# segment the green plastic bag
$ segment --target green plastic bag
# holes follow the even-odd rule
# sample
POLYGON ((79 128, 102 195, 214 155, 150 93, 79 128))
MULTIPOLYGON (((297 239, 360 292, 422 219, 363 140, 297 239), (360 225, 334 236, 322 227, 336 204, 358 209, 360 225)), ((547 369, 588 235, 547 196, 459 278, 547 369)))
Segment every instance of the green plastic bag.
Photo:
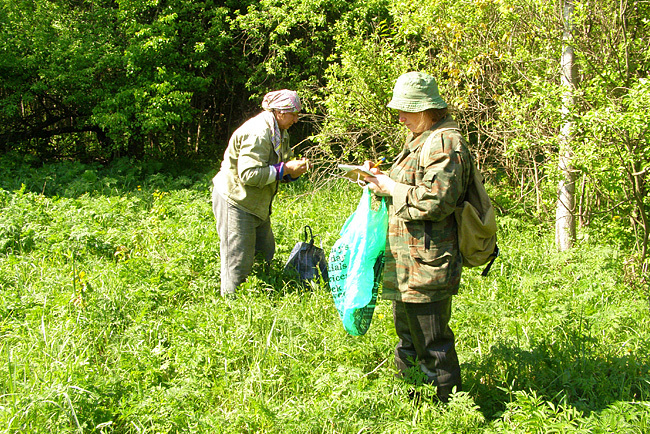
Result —
POLYGON ((365 334, 370 326, 375 306, 383 269, 388 221, 388 214, 384 198, 378 210, 371 209, 371 193, 366 185, 356 210, 346 221, 340 232, 340 237, 335 243, 329 255, 328 268, 329 283, 335 306, 343 323, 344 329, 350 334, 356 336, 365 334))

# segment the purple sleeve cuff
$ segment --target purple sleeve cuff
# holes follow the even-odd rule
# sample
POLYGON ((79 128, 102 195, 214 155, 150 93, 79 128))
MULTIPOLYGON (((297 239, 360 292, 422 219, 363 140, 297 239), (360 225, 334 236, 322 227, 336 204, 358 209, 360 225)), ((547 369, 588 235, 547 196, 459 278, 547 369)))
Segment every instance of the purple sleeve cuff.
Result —
POLYGON ((272 166, 275 167, 276 171, 276 180, 280 180, 283 179, 284 175, 284 162, 281 162, 272 166))

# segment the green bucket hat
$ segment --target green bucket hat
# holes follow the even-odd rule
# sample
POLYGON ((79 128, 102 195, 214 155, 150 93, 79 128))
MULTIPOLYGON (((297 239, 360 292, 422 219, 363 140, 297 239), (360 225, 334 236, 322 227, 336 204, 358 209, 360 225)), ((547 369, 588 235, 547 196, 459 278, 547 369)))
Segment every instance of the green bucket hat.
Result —
POLYGON ((433 76, 420 72, 410 72, 401 75, 397 80, 394 87, 392 99, 386 107, 406 112, 420 112, 429 109, 439 109, 446 108, 447 104, 440 96, 437 83, 433 76))

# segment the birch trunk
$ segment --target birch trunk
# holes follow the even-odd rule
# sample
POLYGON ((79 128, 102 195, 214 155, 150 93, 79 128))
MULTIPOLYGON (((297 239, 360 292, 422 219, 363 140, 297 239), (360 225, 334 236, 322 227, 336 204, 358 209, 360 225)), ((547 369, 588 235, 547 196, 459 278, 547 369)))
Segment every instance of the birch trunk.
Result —
POLYGON ((571 44, 572 28, 572 15, 574 7, 572 0, 565 0, 563 6, 564 34, 563 32, 564 48, 561 61, 561 77, 564 90, 562 112, 564 122, 560 131, 559 168, 562 174, 558 187, 558 197, 556 209, 556 227, 555 242, 559 251, 569 250, 574 244, 576 233, 576 228, 574 212, 575 208, 575 176, 572 165, 572 154, 571 145, 573 134, 572 112, 574 104, 573 90, 575 86, 574 61, 574 52, 571 44))

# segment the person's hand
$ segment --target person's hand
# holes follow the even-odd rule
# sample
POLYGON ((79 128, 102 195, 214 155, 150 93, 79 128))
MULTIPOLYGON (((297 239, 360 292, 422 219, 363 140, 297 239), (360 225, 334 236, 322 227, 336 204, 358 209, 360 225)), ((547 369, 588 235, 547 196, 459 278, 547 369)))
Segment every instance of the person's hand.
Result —
POLYGON ((302 159, 291 160, 284 163, 284 172, 289 175, 293 178, 296 178, 303 174, 308 170, 309 164, 309 160, 305 158, 300 158, 302 159))
POLYGON ((363 163, 362 167, 366 170, 374 174, 382 174, 383 172, 378 168, 376 164, 369 160, 367 160, 363 163))
POLYGON ((379 196, 391 196, 394 188, 396 184, 396 182, 376 168, 370 170, 376 176, 367 176, 363 179, 368 183, 370 190, 374 193, 379 196))
POLYGON ((363 168, 374 174, 376 176, 366 176, 363 180, 369 184, 369 189, 379 196, 391 196, 396 182, 382 172, 378 167, 373 167, 376 165, 371 161, 365 161, 363 164, 363 168))

